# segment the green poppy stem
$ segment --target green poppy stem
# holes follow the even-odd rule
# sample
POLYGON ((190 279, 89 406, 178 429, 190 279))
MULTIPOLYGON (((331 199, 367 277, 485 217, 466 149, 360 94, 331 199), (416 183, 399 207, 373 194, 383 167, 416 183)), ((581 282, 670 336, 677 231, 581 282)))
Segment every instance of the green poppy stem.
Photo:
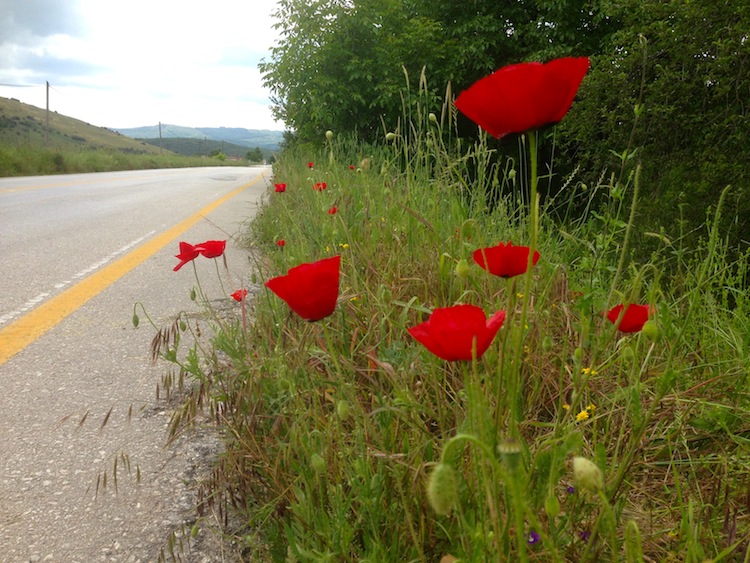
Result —
POLYGON ((519 434, 518 427, 522 417, 521 407, 522 403, 522 384, 521 365, 523 353, 523 344, 525 339, 526 325, 531 293, 532 272, 534 264, 534 255, 536 251, 539 219, 538 180, 537 130, 531 130, 525 135, 528 140, 530 171, 530 177, 529 186, 530 190, 529 235, 529 250, 524 281, 520 323, 517 329, 513 365, 511 370, 509 395, 510 399, 510 437, 517 438, 519 434))

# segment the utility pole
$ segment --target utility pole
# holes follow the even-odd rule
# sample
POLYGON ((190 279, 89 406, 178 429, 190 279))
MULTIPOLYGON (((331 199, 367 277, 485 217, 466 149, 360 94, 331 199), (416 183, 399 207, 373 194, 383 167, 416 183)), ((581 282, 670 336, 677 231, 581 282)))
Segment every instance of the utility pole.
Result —
POLYGON ((49 145, 49 119, 50 115, 49 102, 49 90, 50 86, 48 81, 46 81, 46 122, 45 141, 45 145, 49 145))
POLYGON ((163 154, 163 150, 162 131, 161 122, 159 122, 159 129, 160 149, 160 154, 163 154))

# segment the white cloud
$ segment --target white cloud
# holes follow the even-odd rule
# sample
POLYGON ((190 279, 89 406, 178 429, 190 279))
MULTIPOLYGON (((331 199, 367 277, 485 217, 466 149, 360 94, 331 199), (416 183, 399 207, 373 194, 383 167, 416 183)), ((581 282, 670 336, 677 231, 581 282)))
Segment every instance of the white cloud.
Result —
MULTIPOLYGON (((273 121, 257 64, 276 40, 271 13, 275 9, 276 0, 218 0, 212 3, 194 0, 131 0, 116 3, 97 0, 77 0, 75 6, 82 17, 77 28, 62 26, 45 36, 32 33, 31 29, 47 29, 26 13, 27 31, 22 41, 0 43, 0 83, 33 83, 39 88, 0 88, 0 96, 15 97, 36 105, 44 104, 43 83, 48 79, 52 85, 51 108, 63 114, 108 127, 132 127, 160 122, 191 126, 217 126, 282 129, 283 125, 273 121)), ((0 25, 9 20, 0 10, 0 25)), ((16 4, 30 0, 10 0, 16 4)))

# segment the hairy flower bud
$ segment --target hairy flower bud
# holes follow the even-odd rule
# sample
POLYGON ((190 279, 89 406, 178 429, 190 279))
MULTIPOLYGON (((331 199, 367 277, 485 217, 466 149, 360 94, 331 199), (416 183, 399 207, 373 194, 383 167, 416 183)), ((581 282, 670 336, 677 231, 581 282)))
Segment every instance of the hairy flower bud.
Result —
POLYGON ((573 472, 575 481, 580 487, 596 492, 604 488, 604 477, 600 468, 592 461, 583 457, 578 456, 573 458, 573 472))
POLYGON ((645 322, 641 331, 649 340, 655 342, 659 341, 661 336, 661 332, 659 327, 656 321, 652 320, 649 320, 645 322))
POLYGON ((350 413, 350 407, 349 403, 345 400, 340 400, 337 404, 336 411, 337 409, 337 415, 341 420, 345 420, 349 417, 350 413))
POLYGON ((455 271, 456 275, 460 278, 465 279, 469 276, 469 265, 467 259, 459 259, 456 266, 455 271))
POLYGON ((334 134, 331 130, 327 130, 325 134, 326 139, 329 141, 333 140, 334 134))
POLYGON ((310 462, 313 469, 316 473, 323 473, 326 467, 326 463, 323 457, 319 453, 314 453, 311 457, 310 462))
POLYGON ((388 132, 385 137, 386 141, 392 141, 396 139, 396 134, 392 132, 388 132))
POLYGON ((445 515, 449 514, 458 501, 458 489, 456 475, 454 469, 450 465, 443 463, 439 463, 430 475, 427 487, 427 495, 431 506, 438 515, 445 515))

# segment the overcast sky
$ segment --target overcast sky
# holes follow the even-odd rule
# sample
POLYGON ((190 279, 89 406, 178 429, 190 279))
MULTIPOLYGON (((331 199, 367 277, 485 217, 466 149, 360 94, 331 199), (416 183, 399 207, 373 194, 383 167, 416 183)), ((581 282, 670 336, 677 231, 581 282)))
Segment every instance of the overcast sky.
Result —
POLYGON ((50 109, 98 126, 125 128, 163 123, 197 127, 243 127, 253 129, 284 129, 283 123, 274 122, 269 106, 268 92, 263 88, 257 65, 277 39, 271 16, 277 0, 0 0, 0 96, 19 100, 43 108, 46 103, 45 80, 50 82, 50 109))

